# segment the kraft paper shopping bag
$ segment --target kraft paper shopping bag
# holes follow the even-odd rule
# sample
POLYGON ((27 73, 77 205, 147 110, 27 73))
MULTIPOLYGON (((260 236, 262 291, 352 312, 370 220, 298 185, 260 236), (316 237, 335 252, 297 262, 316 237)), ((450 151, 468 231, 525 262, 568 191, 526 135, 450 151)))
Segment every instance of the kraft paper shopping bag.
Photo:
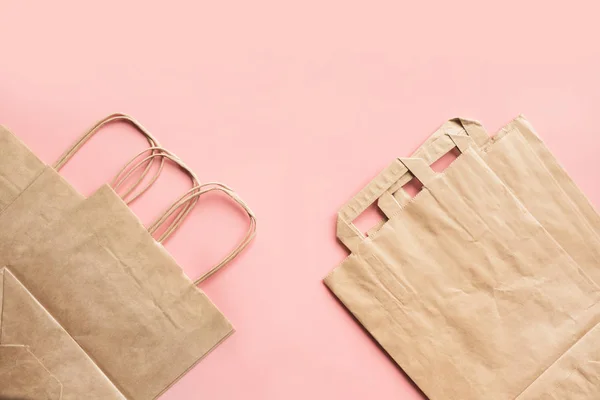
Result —
POLYGON ((62 385, 44 366, 38 358, 25 346, 0 345, 0 400, 62 400, 62 385))
MULTIPOLYGON (((600 224, 596 222, 599 218, 589 201, 544 145, 525 118, 520 116, 507 125, 490 139, 480 122, 458 118, 447 122, 434 133, 412 156, 425 159, 430 165, 455 146, 446 134, 469 135, 480 150, 480 155, 492 170, 568 253, 596 282, 600 283, 600 224)), ((397 189, 411 178, 405 178, 388 189, 401 202, 406 201, 406 193, 397 189)))
MULTIPOLYGON (((19 254, 13 253, 7 263, 9 267, 39 301, 61 324, 127 398, 135 400, 156 398, 233 332, 231 325, 223 315, 184 273, 167 251, 156 241, 118 195, 108 186, 104 186, 90 197, 76 205, 58 221, 43 228, 44 234, 32 241, 17 239, 25 246, 34 241, 35 248, 24 248, 19 254)), ((213 190, 219 190, 238 201, 238 197, 226 188, 202 186, 182 199, 175 207, 213 190)), ((11 226, 11 207, 24 207, 29 202, 27 189, 0 217, 0 224, 7 223, 11 226)), ((241 203, 250 216, 252 225, 249 237, 254 235, 254 217, 248 207, 241 203)), ((22 237, 28 234, 22 231, 18 236, 22 237)))
MULTIPOLYGON (((35 360, 30 354, 31 352, 43 367, 38 366, 35 370, 53 378, 49 380, 54 387, 55 380, 62 384, 62 400, 96 399, 125 400, 123 396, 85 352, 15 276, 7 268, 1 268, 0 273, 0 346, 12 346, 13 352, 24 356, 31 361, 35 360)), ((35 385, 39 378, 29 377, 18 379, 12 374, 6 374, 0 381, 0 399, 20 391, 25 392, 35 385)), ((0 352, 0 364, 6 367, 22 362, 12 360, 9 355, 0 352)), ((36 400, 44 397, 30 397, 36 400)), ((37 365, 34 361, 33 366, 37 365)))
POLYGON ((572 348, 586 343, 580 340, 590 334, 597 343, 595 327, 600 317, 600 289, 516 198, 481 158, 469 137, 453 136, 453 140, 463 153, 442 173, 436 174, 422 158, 398 159, 365 188, 340 211, 338 218, 338 237, 353 253, 324 280, 331 290, 431 400, 514 400, 541 377, 543 373, 572 348), (378 231, 366 238, 351 222, 379 197, 389 219, 378 231), (416 177, 424 187, 412 200, 401 205, 388 191, 399 181, 416 177))
MULTIPOLYGON (((230 324, 203 293, 189 280, 160 244, 179 223, 176 219, 157 242, 110 187, 106 185, 87 201, 52 168, 47 167, 0 214, 0 219, 4 224, 0 230, 0 265, 7 265, 48 311, 65 329, 128 399, 151 399, 159 395, 234 331, 230 324)), ((217 185, 199 186, 195 175, 176 157, 162 149, 150 147, 151 151, 157 150, 161 154, 152 154, 132 168, 138 168, 151 157, 169 158, 192 176, 193 189, 175 204, 151 229, 153 233, 176 212, 188 208, 209 191, 220 190, 241 204, 250 215, 251 231, 239 247, 244 248, 254 235, 255 221, 253 214, 229 188, 217 185)), ((198 282, 213 273, 237 255, 240 250, 236 250, 198 282)), ((128 172, 116 180, 119 184, 128 178, 128 172)))

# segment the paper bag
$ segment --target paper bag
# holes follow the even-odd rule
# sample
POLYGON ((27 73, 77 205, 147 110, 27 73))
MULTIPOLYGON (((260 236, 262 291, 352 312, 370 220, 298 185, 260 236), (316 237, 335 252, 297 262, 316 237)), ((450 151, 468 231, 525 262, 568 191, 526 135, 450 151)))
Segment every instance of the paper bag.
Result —
MULTIPOLYGON (((595 282, 600 283, 600 219, 588 200, 545 146, 526 119, 520 116, 506 126, 491 139, 479 122, 462 119, 456 119, 449 121, 436 131, 428 141, 415 152, 413 156, 423 158, 432 164, 454 147, 454 143, 445 133, 470 136, 480 149, 480 155, 492 170, 526 207, 529 211, 595 282)), ((407 177, 389 189, 401 203, 406 201, 406 194, 397 188, 406 183, 407 177)))
POLYGON ((338 237, 353 253, 324 280, 331 290, 431 400, 501 400, 516 399, 550 367, 574 346, 598 323, 600 290, 498 178, 477 153, 467 137, 453 137, 463 153, 443 173, 437 174, 421 159, 398 159, 365 188, 340 211, 338 219, 338 237), (376 232, 367 239, 351 222, 380 197, 390 219, 376 232), (389 188, 409 173, 423 183, 423 189, 402 207, 389 192, 389 188))
POLYGON ((0 345, 0 400, 62 400, 62 387, 60 382, 48 371, 37 357, 25 346, 16 346, 0 345))
MULTIPOLYGON (((10 358, 10 354, 24 357, 35 366, 39 364, 44 366, 35 368, 35 372, 51 377, 50 384, 52 388, 57 386, 55 381, 62 383, 62 400, 96 399, 121 400, 125 399, 85 352, 77 344, 71 337, 16 278, 8 269, 4 268, 0 270, 0 346, 12 346, 7 353, 0 352, 0 364, 6 367, 15 361, 10 358), (34 357, 28 353, 34 354, 39 363, 33 362, 34 357)), ((42 382, 39 378, 28 378, 18 379, 12 374, 5 374, 0 380, 0 398, 35 387, 36 382, 42 382)), ((30 397, 36 400, 45 397, 30 397)), ((23 373, 28 369, 22 369, 23 373)))
MULTIPOLYGON (((152 399, 158 396, 233 332, 231 325, 223 315, 183 272, 171 256, 151 235, 114 191, 105 185, 92 196, 76 205, 61 219, 46 227, 42 238, 19 242, 25 245, 34 242, 36 248, 27 248, 18 254, 13 253, 8 264, 15 274, 90 356, 128 399, 152 399)), ((30 199, 27 190, 0 216, 0 225, 5 222, 12 228, 11 207, 27 208, 30 199)), ((36 191, 35 198, 48 191, 36 191)), ((31 187, 40 182, 39 178, 31 187)))
MULTIPOLYGON (((152 399, 158 396, 233 332, 231 325, 209 300, 183 273, 181 269, 110 187, 106 185, 87 201, 51 167, 46 167, 0 214, 0 265, 6 265, 95 362, 128 399, 152 399)), ((220 185, 198 186, 197 179, 178 158, 159 148, 161 157, 169 158, 190 174, 195 187, 172 207, 152 228, 153 232, 177 210, 184 210, 209 191, 220 190, 241 204, 249 214, 251 222, 249 234, 238 248, 197 282, 209 276, 237 255, 249 242, 254 235, 255 221, 253 214, 229 188, 220 185)), ((158 240, 164 240, 173 230, 169 228, 158 240)))

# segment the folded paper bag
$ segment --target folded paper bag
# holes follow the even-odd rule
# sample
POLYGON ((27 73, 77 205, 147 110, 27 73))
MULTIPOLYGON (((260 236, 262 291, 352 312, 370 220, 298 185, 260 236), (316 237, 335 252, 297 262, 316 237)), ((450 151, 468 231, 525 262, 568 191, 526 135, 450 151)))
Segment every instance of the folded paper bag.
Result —
POLYGON ((437 174, 421 159, 398 159, 365 188, 340 211, 338 219, 338 237, 353 253, 325 279, 325 283, 431 400, 514 400, 597 324, 600 314, 600 290, 498 178, 464 137, 455 141, 462 153, 443 173, 437 174), (373 236, 366 237, 352 224, 352 220, 380 197, 389 219, 373 236), (423 185, 422 192, 402 207, 387 190, 406 175, 417 178, 423 185))
MULTIPOLYGON (((158 241, 156 241, 113 189, 106 185, 88 199, 84 198, 51 167, 46 169, 0 213, 0 265, 7 265, 39 301, 56 319, 128 399, 143 400, 156 398, 234 331, 228 321, 195 285, 215 272, 238 254, 254 236, 255 218, 247 206, 228 188, 222 185, 196 186, 185 195, 152 226, 152 232, 175 212, 209 191, 219 190, 240 204, 250 216, 250 230, 238 248, 200 279, 192 282, 158 241)), ((173 162, 182 163, 178 158, 172 157, 173 162)))
MULTIPOLYGON (((117 400, 125 400, 125 398, 109 380, 93 361, 26 288, 7 268, 0 268, 0 346, 26 346, 40 361, 52 376, 62 383, 62 400, 96 399, 117 400)), ((15 378, 6 378, 0 386, 0 398, 23 388, 19 389, 24 383, 15 378)), ((5 362, 0 354, 0 362, 5 362)), ((32 382, 26 382, 26 386, 32 382)))
MULTIPOLYGON (((203 292, 196 287, 162 245, 156 241, 122 200, 108 186, 104 186, 58 221, 45 227, 44 240, 10 260, 10 268, 91 357, 129 400, 155 399, 212 350, 233 333, 232 325, 203 292)), ((238 198, 225 187, 211 187, 191 194, 205 194, 209 190, 219 190, 236 199, 238 198)), ((4 217, 11 212, 9 207, 0 219, 8 223, 12 219, 4 217)), ((13 205, 26 200, 26 192, 13 205)))
POLYGON ((44 366, 41 362, 26 346, 0 345, 0 400, 62 400, 62 388, 61 384, 44 366))

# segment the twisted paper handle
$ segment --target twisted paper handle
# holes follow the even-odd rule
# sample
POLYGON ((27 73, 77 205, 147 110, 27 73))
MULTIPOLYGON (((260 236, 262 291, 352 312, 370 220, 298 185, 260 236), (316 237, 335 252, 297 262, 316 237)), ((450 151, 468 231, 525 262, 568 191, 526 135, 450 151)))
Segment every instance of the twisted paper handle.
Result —
MULTIPOLYGON (((244 250, 256 235, 256 218, 254 214, 247 204, 230 188, 223 184, 215 182, 211 182, 192 188, 170 207, 148 230, 151 234, 179 208, 187 203, 196 199, 200 196, 209 192, 217 190, 223 192, 231 198, 246 211, 250 220, 249 230, 238 246, 231 252, 220 262, 199 278, 193 282, 197 285, 209 278, 234 259, 244 250)), ((166 237, 164 233, 157 241, 162 242, 173 232, 174 229, 167 234, 166 237)))
MULTIPOLYGON (((97 132, 103 127, 110 123, 117 121, 123 121, 128 122, 136 128, 147 140, 151 148, 159 148, 160 144, 142 124, 129 115, 121 113, 114 113, 100 120, 96 123, 87 131, 69 148, 60 156, 53 166, 55 170, 59 171, 97 132)), ((150 171, 155 160, 151 158, 148 162, 144 170, 140 176, 127 190, 123 195, 123 198, 127 197, 134 190, 138 187, 150 171)), ((143 189, 130 200, 131 202, 144 193, 155 183, 163 169, 164 165, 164 158, 161 158, 159 167, 156 173, 143 189)))
MULTIPOLYGON (((128 162, 116 175, 110 184, 116 192, 122 184, 137 170, 145 164, 151 162, 152 158, 160 157, 162 161, 169 159, 174 163, 189 176, 192 182, 192 189, 199 187, 200 183, 195 173, 175 155, 169 151, 161 147, 150 147, 141 152, 128 162), (149 151, 152 153, 132 166, 138 158, 148 152, 149 151)), ((195 200, 186 203, 165 231, 161 237, 168 238, 181 224, 195 206, 199 199, 197 197, 195 200)), ((152 234, 160 227, 153 224, 151 234, 152 234)), ((139 196, 137 196, 125 203, 129 204, 139 196)))

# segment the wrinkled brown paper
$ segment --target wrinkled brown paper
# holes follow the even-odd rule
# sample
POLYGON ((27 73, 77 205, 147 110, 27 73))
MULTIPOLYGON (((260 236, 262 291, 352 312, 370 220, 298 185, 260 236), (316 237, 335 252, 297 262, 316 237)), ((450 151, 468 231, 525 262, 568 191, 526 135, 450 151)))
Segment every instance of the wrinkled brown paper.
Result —
MULTIPOLYGON (((471 137, 444 135, 442 140, 451 142, 438 148, 431 146, 417 154, 443 154, 456 144, 463 153, 443 173, 435 174, 422 159, 398 159, 346 205, 339 215, 338 236, 353 253, 325 279, 326 284, 431 400, 508 399, 530 400, 557 399, 593 400, 599 392, 595 379, 600 372, 597 352, 600 289, 517 198, 486 163, 490 159, 479 151, 471 137), (376 199, 389 220, 366 239, 351 221, 376 199), (423 190, 411 201, 404 195, 391 195, 415 175, 423 184, 423 190)), ((517 171, 531 179, 537 179, 531 171, 517 171)), ((510 165, 522 169, 526 164, 510 165)))

